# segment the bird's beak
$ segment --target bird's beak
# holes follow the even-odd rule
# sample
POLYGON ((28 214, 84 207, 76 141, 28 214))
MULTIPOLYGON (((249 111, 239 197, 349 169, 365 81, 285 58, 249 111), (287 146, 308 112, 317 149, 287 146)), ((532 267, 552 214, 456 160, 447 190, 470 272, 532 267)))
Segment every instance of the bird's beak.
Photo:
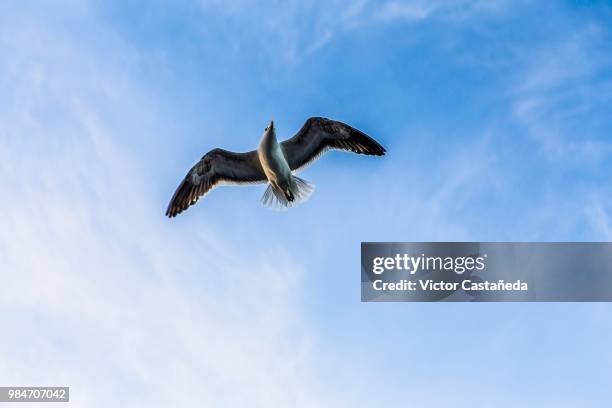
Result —
POLYGON ((272 129, 274 128, 274 123, 272 119, 269 125, 269 128, 272 129))

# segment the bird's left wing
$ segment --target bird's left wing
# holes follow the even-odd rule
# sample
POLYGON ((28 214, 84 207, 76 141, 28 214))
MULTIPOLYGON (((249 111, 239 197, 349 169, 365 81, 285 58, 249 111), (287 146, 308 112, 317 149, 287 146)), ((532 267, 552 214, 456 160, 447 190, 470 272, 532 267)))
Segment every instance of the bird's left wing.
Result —
POLYGON ((311 163, 329 149, 343 150, 360 154, 381 156, 385 154, 385 149, 375 140, 361 131, 341 122, 319 117, 313 117, 308 119, 295 136, 281 143, 282 150, 291 170, 298 170, 311 163))
POLYGON ((261 183, 267 180, 255 150, 245 153, 237 153, 226 151, 222 149, 214 149, 203 156, 201 160, 192 167, 178 187, 169 204, 166 213, 167 217, 174 217, 195 203, 215 186, 222 183, 239 184, 261 183))

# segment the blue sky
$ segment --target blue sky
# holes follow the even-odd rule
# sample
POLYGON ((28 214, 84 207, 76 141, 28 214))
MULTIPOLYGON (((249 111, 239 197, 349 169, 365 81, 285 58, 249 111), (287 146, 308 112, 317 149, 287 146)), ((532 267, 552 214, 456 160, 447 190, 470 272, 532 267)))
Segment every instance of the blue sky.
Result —
POLYGON ((610 405, 612 311, 607 304, 360 304, 359 242, 363 241, 609 241, 612 237, 612 136, 612 9, 607 2, 446 1, 216 1, 69 1, 10 1, 0 4, 0 198, 4 215, 0 220, 0 324, 6 334, 0 338, 0 385, 70 384, 73 407, 141 406, 282 407, 428 406, 435 407, 600 406, 610 405), (318 187, 309 201, 287 212, 271 212, 258 203, 265 187, 218 188, 186 213, 171 221, 162 216, 170 196, 188 168, 209 149, 250 150, 256 145, 267 122, 274 118, 280 138, 290 137, 310 115, 341 119, 379 139, 389 153, 382 159, 331 153, 301 174, 318 187))

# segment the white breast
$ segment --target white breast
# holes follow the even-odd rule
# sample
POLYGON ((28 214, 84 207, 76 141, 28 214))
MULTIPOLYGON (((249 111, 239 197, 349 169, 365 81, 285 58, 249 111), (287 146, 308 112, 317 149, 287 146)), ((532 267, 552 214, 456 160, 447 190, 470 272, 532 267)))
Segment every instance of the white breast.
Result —
POLYGON ((290 178, 291 174, 290 168, 280 146, 277 141, 273 132, 266 132, 262 138, 258 150, 258 155, 263 169, 269 181, 275 184, 277 184, 290 178))

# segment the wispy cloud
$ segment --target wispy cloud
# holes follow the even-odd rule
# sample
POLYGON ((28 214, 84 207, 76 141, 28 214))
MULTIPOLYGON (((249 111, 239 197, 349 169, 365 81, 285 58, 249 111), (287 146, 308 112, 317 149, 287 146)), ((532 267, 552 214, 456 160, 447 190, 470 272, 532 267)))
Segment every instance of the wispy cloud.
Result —
POLYGON ((428 17, 435 7, 432 3, 412 1, 413 2, 390 1, 383 4, 377 11, 374 16, 374 19, 385 21, 396 20, 400 20, 415 21, 422 20, 428 17))
POLYGON ((322 406, 314 371, 313 334, 301 311, 300 297, 296 295, 302 273, 301 268, 283 248, 274 248, 248 261, 220 233, 200 224, 196 234, 192 226, 170 224, 162 217, 163 209, 154 201, 155 188, 146 164, 121 143, 135 120, 142 131, 155 132, 157 123, 147 112, 155 109, 153 101, 145 102, 134 71, 123 63, 132 50, 102 30, 96 33, 106 40, 102 48, 64 34, 61 16, 55 24, 33 15, 0 27, 0 37, 13 39, 0 45, 0 54, 12 56, 1 63, 0 110, 0 169, 3 216, 0 220, 0 261, 2 265, 0 293, 1 322, 5 334, 0 341, 4 354, 0 367, 0 377, 5 384, 55 384, 72 386, 71 404, 84 407, 133 406, 322 406))
POLYGON ((393 0, 381 2, 366 0, 359 0, 348 2, 336 0, 321 3, 298 0, 293 0, 282 2, 271 1, 257 2, 242 1, 234 2, 221 2, 214 0, 202 0, 201 5, 202 14, 210 16, 220 16, 230 21, 244 34, 243 41, 249 42, 254 41, 260 46, 267 50, 267 57, 282 63, 295 64, 333 41, 338 35, 362 28, 397 22, 411 23, 429 19, 443 21, 459 21, 479 16, 502 12, 507 6, 508 2, 504 0, 488 1, 458 1, 440 0, 434 1, 412 0, 393 0))
MULTIPOLYGON (((509 6, 509 2, 504 0, 486 1, 457 1, 439 0, 433 1, 411 0, 392 0, 384 2, 380 5, 372 5, 375 11, 370 17, 375 21, 387 22, 394 21, 413 22, 423 20, 430 18, 447 22, 452 21, 457 22, 471 18, 482 16, 487 16, 501 13, 509 6)), ((366 19, 369 15, 363 15, 366 19)))
MULTIPOLYGON (((600 36, 587 34, 574 48, 559 41, 555 50, 524 44, 528 56, 513 70, 512 118, 532 136, 513 151, 505 123, 488 131, 492 122, 466 111, 476 122, 470 130, 457 125, 455 140, 433 123, 447 117, 444 88, 464 79, 458 75, 449 82, 441 69, 434 78, 439 98, 426 99, 410 74, 423 74, 402 66, 402 60, 380 61, 376 68, 384 71, 392 63, 407 73, 384 84, 384 78, 363 80, 403 91, 382 95, 401 110, 370 109, 382 118, 377 126, 390 153, 379 161, 357 158, 344 168, 337 155, 306 171, 322 175, 316 198, 283 218, 263 212, 253 215, 255 202, 227 204, 242 211, 250 229, 231 219, 213 223, 214 196, 171 224, 162 215, 171 187, 164 176, 179 122, 169 117, 168 104, 182 109, 192 95, 174 99, 158 89, 160 67, 153 70, 155 82, 142 73, 150 58, 107 24, 97 13, 102 3, 73 2, 62 9, 52 1, 25 8, 18 2, 0 4, 0 48, 0 68, 0 200, 4 214, 0 219, 0 325, 3 329, 0 380, 3 384, 69 384, 73 406, 342 407, 389 405, 405 400, 423 406, 450 407, 474 405, 473 379, 479 377, 487 404, 499 407, 549 403, 553 393, 555 406, 600 405, 609 395, 595 392, 596 377, 555 395, 559 383, 570 381, 575 370, 602 369, 610 333, 595 325, 573 331, 577 337, 558 337, 570 323, 589 324, 592 309, 554 305, 538 308, 500 305, 478 309, 488 324, 463 311, 426 305, 366 307, 359 304, 353 265, 358 265, 358 240, 541 239, 609 237, 610 220, 607 189, 588 196, 598 177, 575 181, 570 189, 549 185, 529 150, 554 128, 561 136, 561 169, 575 142, 579 151, 589 145, 575 135, 587 135, 594 160, 603 164, 600 128, 582 129, 576 124, 600 121, 610 92, 598 92, 588 79, 607 91, 596 72, 605 65, 605 53, 582 53, 596 45, 607 51, 600 36), (411 116, 407 93, 427 101, 430 119, 411 116), (572 53, 592 62, 571 71, 572 53), (441 383, 452 391, 447 398, 435 394, 441 383), (262 241, 258 228, 278 234, 262 241), (586 348, 596 352, 579 355, 566 352, 586 348), (541 67, 560 72, 550 80, 541 67), (415 118, 423 136, 409 121, 415 118), (524 387, 535 380, 541 387, 524 387)), ((408 27, 420 21, 452 21, 506 11, 507 2, 432 2, 418 12, 417 2, 260 3, 219 1, 200 4, 202 12, 227 29, 220 38, 222 51, 243 50, 280 57, 283 67, 332 43, 340 34, 389 23, 408 27)), ((461 102, 480 112, 485 105, 475 92, 461 102)), ((449 55, 438 49, 426 60, 444 65, 449 55)), ((228 62, 207 57, 197 69, 228 62)), ((198 106, 195 111, 218 114, 217 106, 198 106)), ((236 81, 233 70, 218 80, 236 81)), ((317 84, 316 92, 328 97, 325 86, 317 84)), ((304 82, 316 84, 320 77, 305 77, 304 82)), ((201 53, 180 56, 197 60, 201 53)), ((273 108, 288 116, 280 103, 273 108)), ((609 380, 609 371, 600 376, 601 382, 609 380)), ((226 103, 239 103, 233 94, 226 103)))
POLYGON ((523 56, 528 61, 517 76, 516 101, 514 107, 514 115, 521 122, 532 137, 538 141, 547 158, 555 160, 559 159, 592 163, 598 163, 610 157, 612 147, 606 135, 588 117, 590 112, 597 111, 610 102, 608 89, 612 89, 612 80, 600 74, 608 70, 612 65, 607 48, 603 27, 593 23, 585 27, 569 28, 560 39, 545 47, 538 47, 534 52, 523 56))
POLYGON ((612 241, 612 220, 610 217, 610 211, 607 210, 606 205, 609 201, 596 194, 589 198, 590 202, 586 207, 586 215, 589 220, 594 231, 606 241, 612 241))

